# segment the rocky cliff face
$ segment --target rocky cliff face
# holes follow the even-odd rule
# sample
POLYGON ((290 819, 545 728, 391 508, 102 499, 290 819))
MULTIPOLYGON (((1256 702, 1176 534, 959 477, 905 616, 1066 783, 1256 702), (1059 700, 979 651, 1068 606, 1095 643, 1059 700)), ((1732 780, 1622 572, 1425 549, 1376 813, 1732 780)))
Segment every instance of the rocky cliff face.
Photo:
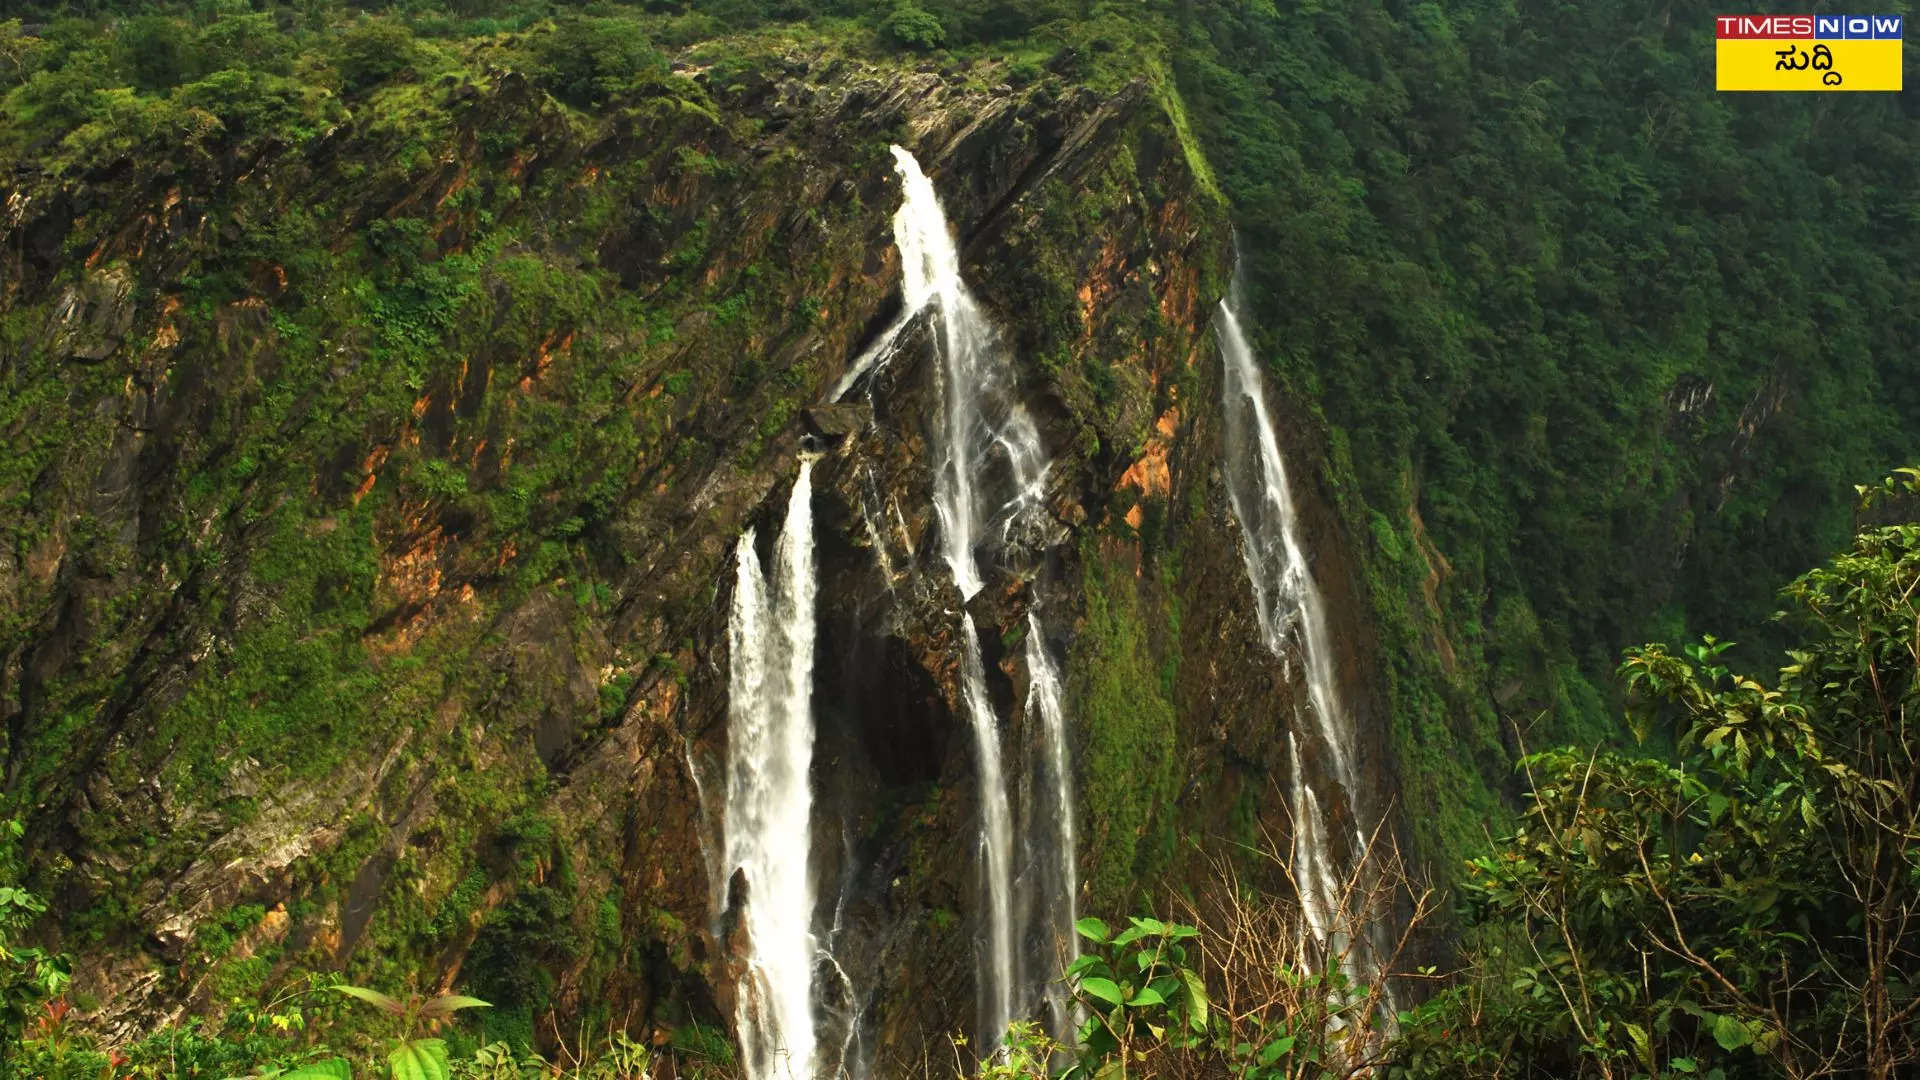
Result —
MULTIPOLYGON (((1218 467, 1218 363, 1206 325, 1232 259, 1223 206, 1154 91, 993 86, 995 73, 884 70, 822 54, 767 52, 681 69, 593 118, 565 111, 517 77, 390 88, 308 143, 126 158, 78 180, 15 177, 0 237, 0 427, 23 454, 0 469, 0 698, 7 795, 29 809, 36 882, 55 899, 57 942, 85 959, 75 980, 100 1028, 128 1034, 188 1012, 214 1012, 300 970, 343 968, 375 985, 461 986, 501 1005, 489 1022, 573 1030, 576 1019, 669 1030, 730 1016, 724 888, 710 857, 726 728, 726 618, 732 546, 743 528, 778 513, 802 446, 817 450, 822 610, 815 787, 821 809, 815 857, 870 1048, 883 1059, 972 1023, 975 807, 953 629, 959 594, 935 583, 929 438, 938 411, 928 350, 914 339, 844 406, 825 400, 850 361, 899 308, 891 141, 917 154, 959 228, 970 281, 1008 338, 1054 464, 1033 583, 991 580, 973 604, 1001 714, 1022 717, 1024 612, 1043 603, 1066 663, 1080 793, 1083 907, 1116 913, 1192 856, 1179 842, 1284 826, 1282 717, 1297 691, 1261 648, 1218 467)), ((1378 733, 1357 576, 1317 469, 1295 471, 1362 732, 1378 733)), ((1308 425, 1298 424, 1297 460, 1319 460, 1308 425)), ((1363 741, 1375 777, 1387 766, 1377 733, 1363 741)))

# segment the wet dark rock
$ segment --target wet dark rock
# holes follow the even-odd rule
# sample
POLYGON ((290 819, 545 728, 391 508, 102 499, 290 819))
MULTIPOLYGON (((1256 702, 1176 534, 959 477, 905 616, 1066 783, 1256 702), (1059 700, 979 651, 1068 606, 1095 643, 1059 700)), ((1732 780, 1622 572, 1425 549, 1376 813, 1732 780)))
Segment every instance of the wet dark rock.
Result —
POLYGON ((54 306, 46 331, 54 353, 71 359, 88 362, 104 361, 123 345, 134 321, 133 281, 124 269, 114 268, 89 274, 83 281, 68 287, 54 306))
POLYGON ((872 406, 856 403, 836 404, 811 407, 806 412, 807 426, 812 433, 830 441, 838 441, 858 432, 870 422, 872 417, 872 406))

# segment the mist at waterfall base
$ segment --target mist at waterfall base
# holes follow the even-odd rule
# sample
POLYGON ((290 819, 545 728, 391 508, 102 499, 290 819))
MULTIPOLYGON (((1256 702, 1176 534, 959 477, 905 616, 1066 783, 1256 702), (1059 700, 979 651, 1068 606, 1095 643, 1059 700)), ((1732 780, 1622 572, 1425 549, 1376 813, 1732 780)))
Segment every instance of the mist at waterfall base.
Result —
MULTIPOLYGON (((1305 930, 1324 953, 1338 955, 1354 984, 1383 981, 1371 935, 1352 936, 1355 922, 1374 913, 1352 911, 1346 886, 1357 881, 1363 894, 1367 883, 1352 864, 1369 847, 1361 816, 1366 812, 1354 764, 1354 734, 1351 715, 1343 707, 1335 675, 1325 607, 1298 536, 1298 519, 1256 360, 1238 312, 1238 285, 1218 306, 1215 329, 1223 364, 1222 397, 1225 443, 1223 466, 1232 509, 1241 529, 1243 555, 1264 643, 1284 665, 1299 661, 1306 684, 1311 726, 1295 710, 1287 737, 1291 770, 1290 810, 1293 821, 1292 868, 1305 930), (1349 850, 1343 855, 1329 825, 1342 820, 1348 825, 1349 850)), ((1384 1023, 1391 1026, 1393 1010, 1389 993, 1384 1023)))
MULTIPOLYGON (((735 1018, 748 1077, 812 1080, 859 1066, 818 1047, 819 971, 845 976, 810 925, 819 894, 808 865, 813 807, 808 784, 814 737, 812 705, 814 592, 809 460, 794 485, 771 576, 762 573, 751 529, 741 539, 732 614, 725 866, 747 946, 735 1018)), ((903 312, 856 360, 831 396, 841 398, 893 355, 916 320, 926 320, 939 410, 931 426, 932 507, 938 542, 915 572, 941 574, 968 600, 980 592, 991 575, 1030 573, 1046 530, 1041 520, 1049 461, 1037 427, 1021 401, 1012 363, 995 328, 963 281, 958 251, 933 185, 907 150, 892 148, 904 198, 892 224, 902 263, 903 312)), ((1073 928, 1077 882, 1071 767, 1063 684, 1038 610, 1027 610, 1025 741, 1013 748, 989 691, 985 655, 975 618, 963 609, 950 612, 962 647, 957 707, 971 732, 979 811, 975 1045, 991 1053, 1014 1020, 1044 1014, 1056 1039, 1072 1038, 1072 1009, 1058 978, 1076 954, 1073 928)), ((891 592, 899 567, 881 566, 891 592)), ((857 711, 858 700, 835 704, 857 711)))
POLYGON ((729 882, 743 882, 745 896, 734 896, 751 951, 737 991, 736 1020, 743 1066, 750 1080, 813 1080, 816 1054, 813 1008, 816 947, 811 925, 816 893, 809 864, 812 804, 809 779, 815 733, 811 698, 816 628, 810 460, 803 460, 791 493, 770 579, 762 569, 751 528, 740 538, 730 627, 729 720, 724 849, 729 882))

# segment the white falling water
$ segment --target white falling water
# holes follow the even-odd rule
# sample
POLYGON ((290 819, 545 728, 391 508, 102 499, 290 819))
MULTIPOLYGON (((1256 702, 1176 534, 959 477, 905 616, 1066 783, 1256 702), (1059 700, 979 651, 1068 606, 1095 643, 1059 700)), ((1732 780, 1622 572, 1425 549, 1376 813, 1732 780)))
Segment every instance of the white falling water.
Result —
POLYGON ((999 345, 993 326, 963 282, 958 251, 934 188, 910 152, 896 145, 890 149, 903 184, 903 203, 893 219, 895 241, 901 252, 903 313, 850 368, 833 395, 842 396, 866 371, 889 356, 902 331, 919 314, 931 310, 937 317, 934 333, 940 364, 937 370, 944 406, 935 499, 944 557, 964 598, 971 598, 983 585, 976 554, 981 543, 1005 540, 1010 529, 1040 504, 1048 462, 1036 427, 1019 399, 1012 369, 999 345), (988 492, 1004 493, 997 501, 988 492))
POLYGON ((1352 791, 1356 781, 1351 759, 1351 733, 1339 705, 1324 609, 1297 535, 1296 516, 1256 362, 1232 304, 1224 299, 1219 306, 1219 338, 1224 368, 1223 391, 1227 443, 1226 468, 1229 496, 1243 536, 1243 554, 1255 594, 1256 610, 1266 645, 1283 658, 1290 633, 1298 636, 1314 718, 1343 788, 1352 791))
POLYGON ((903 182, 903 202, 892 218, 893 236, 902 260, 902 310, 876 341, 855 360, 830 393, 831 401, 843 397, 862 375, 891 356, 901 336, 915 317, 937 298, 939 277, 949 272, 958 282, 958 259, 937 194, 910 153, 898 146, 890 147, 903 182))
MULTIPOLYGON (((1061 956, 1050 958, 1061 972, 1077 957, 1077 935, 1074 928, 1078 890, 1072 778, 1065 726, 1063 683, 1046 645, 1037 612, 1029 609, 1026 658, 1029 675, 1029 702, 1038 707, 1047 755, 1047 768, 1052 788, 1050 805, 1057 862, 1048 895, 1043 897, 1043 910, 1050 910, 1056 923, 1053 937, 1065 951, 1061 956)), ((1057 1038, 1066 1039, 1072 1035, 1072 1002, 1057 978, 1048 981, 1047 995, 1057 1038)))
POLYGON ((981 999, 983 1042, 1000 1039, 1012 1017, 1012 996, 1015 979, 1013 947, 1012 888, 1012 829, 996 717, 987 692, 976 627, 971 614, 962 614, 965 654, 963 689, 964 703, 975 738, 981 806, 981 849, 989 911, 987 942, 988 978, 981 980, 981 999))
MULTIPOLYGON (((1290 640, 1301 655, 1319 746, 1331 767, 1322 772, 1334 790, 1316 793, 1301 743, 1292 732, 1288 737, 1293 773, 1291 797, 1294 832, 1293 870, 1305 923, 1321 949, 1339 958, 1355 982, 1380 982, 1375 948, 1349 939, 1352 920, 1368 914, 1346 910, 1342 885, 1353 878, 1331 843, 1326 814, 1329 802, 1346 809, 1352 828, 1352 851, 1357 855, 1367 849, 1360 823, 1362 806, 1353 759, 1351 720, 1342 708, 1332 664, 1332 649, 1324 608, 1297 535, 1297 518, 1258 368, 1235 308, 1235 296, 1220 302, 1216 325, 1223 362, 1223 401, 1227 444, 1225 471, 1232 508, 1241 526, 1244 556, 1265 644, 1285 661, 1290 640)), ((1386 1024, 1391 1025, 1392 999, 1388 991, 1386 1024)))
MULTIPOLYGON (((889 359, 905 329, 923 315, 930 317, 942 411, 934 436, 937 457, 934 498, 941 554, 963 599, 970 599, 985 586, 979 558, 983 548, 1004 550, 1018 528, 1039 510, 1049 463, 1037 428, 1019 398, 1013 370, 989 319, 963 281, 959 253, 934 187, 910 152, 896 145, 890 149, 903 185, 903 203, 893 219, 895 241, 901 253, 903 306, 900 316, 852 366, 833 392, 840 398, 869 370, 889 359)), ((997 1046, 1014 1014, 1016 995, 1023 994, 1015 952, 1013 829, 997 719, 987 689, 977 630, 970 615, 962 615, 965 644, 962 697, 975 742, 980 784, 982 873, 987 912, 980 974, 980 1046, 997 1046)))
POLYGON ((1339 885, 1333 877, 1319 801, 1306 778, 1306 767, 1300 756, 1296 738, 1288 733, 1289 756, 1293 771, 1291 811, 1294 826, 1293 849, 1293 868, 1306 930, 1311 933, 1316 943, 1329 943, 1335 931, 1334 914, 1340 907, 1339 885))
POLYGON ((729 877, 739 871, 746 883, 743 923, 749 948, 747 969, 738 990, 736 1019, 748 1080, 812 1080, 816 1072, 812 984, 816 949, 811 927, 815 891, 809 866, 811 801, 809 775, 814 738, 811 692, 815 645, 815 583, 810 485, 812 461, 803 459, 789 502, 770 584, 761 567, 750 528, 739 540, 737 574, 730 627, 729 731, 725 851, 729 877))

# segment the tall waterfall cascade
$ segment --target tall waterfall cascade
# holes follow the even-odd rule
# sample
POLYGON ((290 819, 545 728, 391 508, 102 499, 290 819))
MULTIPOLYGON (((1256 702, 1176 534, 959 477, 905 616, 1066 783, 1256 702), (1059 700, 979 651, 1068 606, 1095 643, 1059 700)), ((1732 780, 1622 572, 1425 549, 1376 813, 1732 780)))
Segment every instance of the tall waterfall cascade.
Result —
POLYGON ((1322 602, 1298 538, 1296 514, 1257 364, 1230 297, 1219 304, 1217 325, 1224 368, 1223 407, 1227 441, 1226 470, 1230 500, 1243 537, 1243 554, 1255 595, 1256 611, 1265 643, 1276 656, 1286 657, 1289 636, 1298 638, 1314 718, 1341 784, 1351 791, 1357 781, 1352 764, 1352 735, 1340 706, 1332 665, 1332 649, 1322 602))
POLYGON ((748 1080, 813 1080, 815 1073, 814 975, 817 946, 811 926, 816 890, 809 864, 811 800, 809 778, 815 733, 811 696, 815 646, 815 580, 810 459, 803 459, 789 501, 771 576, 763 570, 752 528, 740 537, 730 626, 729 715, 724 847, 728 879, 745 880, 741 919, 749 950, 737 994, 736 1021, 748 1080))
MULTIPOLYGON (((891 358, 907 328, 925 317, 937 360, 933 371, 941 404, 931 440, 935 472, 933 497, 940 556, 963 599, 971 599, 986 586, 982 563, 1003 554, 1040 512, 1049 461, 1037 427, 1021 401, 1012 364, 990 319, 964 283, 958 247, 933 185, 909 150, 895 146, 890 149, 903 186, 903 203, 893 218, 894 238, 902 258, 902 313, 852 365, 831 396, 841 398, 867 373, 891 358)), ((979 781, 981 890, 984 910, 980 929, 978 1046, 996 1046, 1012 1020, 1036 1004, 1041 985, 1056 977, 1060 931, 1037 936, 1051 941, 1044 956, 1020 955, 1034 936, 1025 932, 1023 913, 1038 910, 1051 926, 1066 911, 1066 947, 1071 947, 1073 836, 1059 676, 1044 652, 1027 654, 1044 735, 1044 772, 1054 780, 1053 824, 1014 820, 1001 723, 988 690, 982 645, 972 615, 961 612, 959 631, 963 640, 961 704, 972 732, 979 781), (1037 831, 1044 833, 1049 864, 1065 860, 1067 870, 1026 876, 1065 882, 1017 904, 1016 827, 1031 849, 1037 831)), ((1021 778, 1035 774, 1034 763, 1021 758, 1011 768, 1021 778)))
POLYGON ((1215 326, 1223 363, 1224 469, 1232 508, 1241 529, 1243 555, 1264 643, 1284 663, 1297 652, 1306 684, 1311 727, 1297 723, 1287 737, 1292 770, 1290 805, 1294 828, 1292 868, 1305 928, 1322 951, 1340 956, 1354 981, 1380 981, 1375 949, 1369 940, 1352 940, 1353 923, 1372 913, 1352 911, 1343 892, 1355 869, 1345 864, 1329 828, 1329 813, 1345 808, 1354 858, 1368 849, 1361 823, 1364 804, 1355 767, 1352 719, 1343 707, 1335 675, 1326 610, 1298 537, 1298 520, 1257 363, 1237 310, 1237 294, 1219 304, 1215 326))

